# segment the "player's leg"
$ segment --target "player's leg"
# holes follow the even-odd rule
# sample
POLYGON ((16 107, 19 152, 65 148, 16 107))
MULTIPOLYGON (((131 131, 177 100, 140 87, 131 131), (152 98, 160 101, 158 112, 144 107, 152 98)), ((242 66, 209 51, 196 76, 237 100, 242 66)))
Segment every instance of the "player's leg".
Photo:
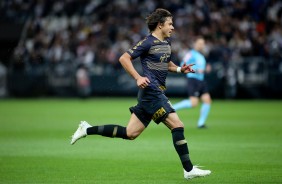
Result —
POLYGON ((205 127, 205 123, 207 118, 210 111, 212 101, 209 93, 205 93, 201 96, 202 106, 201 104, 200 116, 198 122, 198 127, 201 128, 205 127))
POLYGON ((181 109, 190 108, 194 107, 198 105, 199 100, 198 95, 199 97, 199 91, 198 87, 197 80, 188 78, 187 81, 187 90, 189 98, 181 101, 173 105, 173 106, 176 111, 181 109))
POLYGON ((190 159, 188 145, 184 135, 184 126, 183 124, 176 113, 170 113, 167 117, 164 122, 165 123, 167 127, 171 129, 173 142, 175 149, 178 154, 182 164, 184 171, 184 178, 189 179, 196 177, 206 176, 210 174, 212 172, 209 170, 202 170, 193 165, 190 159))
POLYGON ((94 126, 89 125, 86 121, 82 121, 77 130, 72 137, 71 144, 73 144, 79 139, 88 135, 100 135, 102 136, 114 138, 114 137, 132 140, 142 133, 145 128, 144 124, 138 119, 134 113, 132 113, 128 124, 127 127, 122 126, 113 124, 104 125, 94 126))
POLYGON ((126 128, 127 135, 128 139, 133 140, 139 136, 145 129, 146 128, 145 126, 138 118, 133 112, 130 119, 130 120, 126 128))
POLYGON ((184 128, 183 124, 176 113, 170 113, 166 119, 164 123, 165 123, 167 127, 171 129, 173 144, 177 153, 178 154, 184 170, 184 178, 187 179, 191 179, 197 177, 202 177, 210 175, 211 171, 209 170, 204 170, 200 169, 196 166, 193 166, 193 165, 190 158, 189 153, 188 145, 184 135, 184 128))
POLYGON ((113 124, 96 126, 93 126, 89 128, 87 128, 87 135, 100 135, 102 136, 114 138, 114 137, 118 138, 129 139, 133 140, 134 139, 145 129, 145 127, 142 122, 138 119, 134 113, 132 113, 128 124, 127 127, 122 126, 113 124))
POLYGON ((194 107, 198 106, 199 102, 199 97, 195 96, 190 96, 189 99, 191 103, 192 107, 194 107))
POLYGON ((192 108, 192 104, 190 100, 188 99, 184 99, 186 100, 183 100, 173 105, 173 106, 176 111, 187 108, 192 108))
POLYGON ((192 164, 189 156, 189 152, 187 144, 187 141, 185 140, 184 133, 184 126, 183 124, 176 113, 170 113, 167 117, 164 122, 167 127, 171 130, 173 142, 175 149, 178 154, 182 164, 183 168, 188 172, 192 170, 193 166, 193 164, 192 164))
POLYGON ((186 99, 179 102, 173 105, 173 106, 176 111, 181 109, 188 108, 192 108, 197 106, 199 102, 199 98, 194 96, 190 96, 192 97, 189 97, 189 99, 186 99))

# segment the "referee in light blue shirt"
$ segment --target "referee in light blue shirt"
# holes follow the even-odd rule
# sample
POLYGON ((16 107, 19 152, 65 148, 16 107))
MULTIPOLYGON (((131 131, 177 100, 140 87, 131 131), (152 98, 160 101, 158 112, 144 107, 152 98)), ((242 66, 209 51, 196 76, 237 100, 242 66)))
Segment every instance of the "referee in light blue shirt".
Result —
POLYGON ((187 84, 188 82, 187 88, 189 99, 182 100, 182 101, 173 105, 176 111, 181 109, 188 108, 196 107, 201 99, 202 103, 200 112, 200 116, 198 120, 198 125, 197 123, 198 128, 206 128, 205 123, 207 118, 210 111, 211 105, 212 100, 208 90, 208 86, 204 80, 204 76, 206 71, 206 62, 205 58, 201 52, 204 50, 205 46, 205 40, 202 38, 197 38, 194 43, 193 48, 193 49, 188 51, 185 55, 182 62, 182 66, 184 63, 189 64, 196 64, 192 67, 195 71, 195 73, 190 73, 186 74, 187 80, 187 84))

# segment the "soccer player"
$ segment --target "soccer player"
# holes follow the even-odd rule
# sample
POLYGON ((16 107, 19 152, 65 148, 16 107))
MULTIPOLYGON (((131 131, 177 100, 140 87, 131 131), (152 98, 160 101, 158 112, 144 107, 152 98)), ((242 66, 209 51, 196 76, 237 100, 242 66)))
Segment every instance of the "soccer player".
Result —
POLYGON ((171 54, 171 44, 169 38, 174 30, 172 18, 172 14, 168 11, 164 9, 157 9, 147 17, 147 24, 150 31, 150 34, 122 55, 119 60, 124 68, 136 81, 138 87, 140 88, 138 94, 138 103, 136 106, 130 107, 131 116, 127 126, 125 127, 118 125, 108 124, 110 125, 92 126, 84 121, 81 122, 78 128, 72 137, 71 144, 73 144, 79 139, 88 135, 99 135, 107 137, 114 137, 133 140, 141 134, 149 124, 151 120, 158 124, 162 122, 171 130, 173 143, 176 151, 178 154, 184 170, 184 178, 189 179, 209 175, 212 171, 199 169, 198 167, 193 165, 190 159, 188 147, 184 135, 184 126, 172 106, 169 100, 164 93, 166 77, 169 71, 172 72, 185 73, 194 72, 191 68, 192 64, 188 65, 177 66, 170 60, 171 54), (140 57, 143 71, 143 75, 140 75, 135 69, 132 63, 133 59, 140 57))
POLYGON ((205 46, 205 41, 204 39, 199 37, 195 41, 192 50, 188 51, 185 55, 183 59, 182 64, 189 65, 190 63, 194 63, 195 65, 193 68, 195 72, 196 73, 188 73, 186 74, 187 80, 187 87, 189 99, 186 99, 180 102, 173 105, 173 106, 176 111, 182 109, 187 108, 191 108, 196 107, 199 103, 199 99, 201 99, 202 103, 200 111, 200 116, 198 120, 197 127, 200 128, 206 128, 206 127, 205 123, 209 113, 211 106, 211 102, 212 102, 210 94, 209 94, 207 85, 205 81, 204 80, 204 75, 207 67, 206 66, 206 62, 205 58, 201 52, 202 52, 205 46))

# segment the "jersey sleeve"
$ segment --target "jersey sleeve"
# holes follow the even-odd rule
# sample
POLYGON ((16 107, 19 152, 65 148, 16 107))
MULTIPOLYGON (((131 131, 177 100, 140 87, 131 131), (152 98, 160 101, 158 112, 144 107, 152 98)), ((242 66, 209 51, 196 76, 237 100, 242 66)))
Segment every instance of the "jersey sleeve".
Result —
POLYGON ((148 39, 146 38, 140 41, 132 48, 127 51, 127 52, 133 59, 137 58, 143 54, 144 53, 148 52, 150 48, 151 45, 148 39))

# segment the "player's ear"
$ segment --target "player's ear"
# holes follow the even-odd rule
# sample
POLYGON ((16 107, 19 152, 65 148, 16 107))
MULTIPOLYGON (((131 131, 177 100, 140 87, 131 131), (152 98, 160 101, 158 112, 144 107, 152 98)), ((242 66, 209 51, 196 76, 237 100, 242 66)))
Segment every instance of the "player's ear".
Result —
POLYGON ((159 29, 163 29, 162 28, 164 24, 159 22, 157 26, 159 29))
POLYGON ((158 23, 157 27, 160 29, 162 28, 161 23, 158 23))

